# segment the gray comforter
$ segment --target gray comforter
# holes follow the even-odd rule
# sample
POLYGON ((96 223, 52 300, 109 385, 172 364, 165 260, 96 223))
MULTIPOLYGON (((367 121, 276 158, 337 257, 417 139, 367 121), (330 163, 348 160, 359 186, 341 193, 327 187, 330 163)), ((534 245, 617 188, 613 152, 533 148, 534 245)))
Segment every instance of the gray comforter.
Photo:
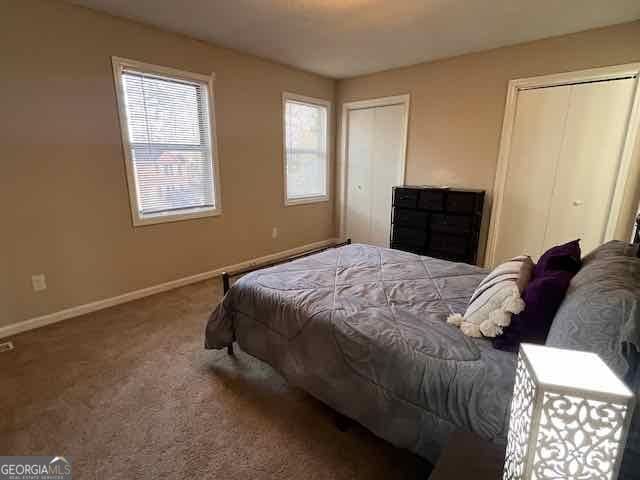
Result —
POLYGON ((206 348, 224 348, 234 340, 247 352, 267 362, 297 386, 396 445, 410 449, 432 461, 436 459, 449 434, 457 430, 475 431, 485 438, 502 443, 506 436, 516 360, 515 355, 493 349, 489 341, 466 337, 457 329, 445 323, 450 312, 463 313, 474 289, 487 272, 480 268, 368 245, 351 245, 248 274, 237 281, 211 316, 206 329, 206 348))

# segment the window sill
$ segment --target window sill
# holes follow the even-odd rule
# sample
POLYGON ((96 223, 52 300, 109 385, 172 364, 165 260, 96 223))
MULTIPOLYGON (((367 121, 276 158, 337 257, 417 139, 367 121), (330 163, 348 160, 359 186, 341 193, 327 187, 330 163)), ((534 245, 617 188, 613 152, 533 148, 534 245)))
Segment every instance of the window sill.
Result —
POLYGON ((285 198, 285 206, 292 206, 308 204, 328 202, 329 200, 328 194, 323 196, 309 197, 302 197, 293 199, 285 198))
POLYGON ((190 209, 164 214, 159 214, 140 216, 138 212, 134 212, 133 219, 133 223, 134 227, 182 221, 194 219, 218 216, 222 214, 222 210, 219 208, 199 208, 195 209, 190 209))

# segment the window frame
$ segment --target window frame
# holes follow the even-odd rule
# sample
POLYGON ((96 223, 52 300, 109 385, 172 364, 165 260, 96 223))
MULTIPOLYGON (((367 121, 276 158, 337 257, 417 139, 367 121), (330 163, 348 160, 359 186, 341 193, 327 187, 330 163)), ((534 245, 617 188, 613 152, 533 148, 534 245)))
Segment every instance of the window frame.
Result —
POLYGON ((282 116, 283 138, 283 156, 284 178, 284 206, 291 206, 316 203, 328 202, 330 199, 331 175, 330 177, 332 153, 330 148, 332 135, 331 121, 332 105, 331 101, 323 99, 293 93, 284 91, 282 95, 282 116), (314 106, 320 106, 326 108, 326 118, 325 153, 326 157, 325 168, 325 194, 294 198, 289 198, 288 193, 287 160, 286 111, 287 101, 291 101, 314 106))
POLYGON ((215 72, 208 75, 199 74, 124 58, 113 56, 112 63, 123 151, 125 163, 131 213, 134 227, 201 218, 218 216, 222 214, 220 170, 220 158, 218 152, 217 130, 215 116, 214 86, 215 72), (127 120, 122 74, 127 67, 147 74, 194 83, 206 85, 208 92, 209 128, 210 148, 212 167, 212 183, 214 191, 215 207, 195 207, 169 212, 141 215, 138 209, 138 195, 131 151, 131 145, 127 120))

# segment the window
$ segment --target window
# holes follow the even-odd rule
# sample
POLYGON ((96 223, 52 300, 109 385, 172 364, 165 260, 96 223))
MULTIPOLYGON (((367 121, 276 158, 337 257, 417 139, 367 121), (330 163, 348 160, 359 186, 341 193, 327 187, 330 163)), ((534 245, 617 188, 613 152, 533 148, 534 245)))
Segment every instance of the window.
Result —
POLYGON ((113 61, 132 212, 134 225, 142 225, 217 215, 221 212, 218 167, 215 145, 215 131, 212 132, 212 77, 189 73, 113 57, 113 61))
POLYGON ((285 205, 324 201, 328 200, 328 171, 329 167, 328 152, 328 123, 330 103, 324 100, 311 98, 285 93, 283 97, 284 124, 285 190, 285 205))

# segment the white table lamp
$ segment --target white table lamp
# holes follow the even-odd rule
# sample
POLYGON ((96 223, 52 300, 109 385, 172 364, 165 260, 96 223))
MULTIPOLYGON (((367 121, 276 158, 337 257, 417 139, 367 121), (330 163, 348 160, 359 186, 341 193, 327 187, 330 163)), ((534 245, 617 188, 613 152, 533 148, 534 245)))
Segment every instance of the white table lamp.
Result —
POLYGON ((503 480, 584 480, 616 480, 634 405, 634 395, 596 354, 522 343, 519 352, 511 410, 503 480))

